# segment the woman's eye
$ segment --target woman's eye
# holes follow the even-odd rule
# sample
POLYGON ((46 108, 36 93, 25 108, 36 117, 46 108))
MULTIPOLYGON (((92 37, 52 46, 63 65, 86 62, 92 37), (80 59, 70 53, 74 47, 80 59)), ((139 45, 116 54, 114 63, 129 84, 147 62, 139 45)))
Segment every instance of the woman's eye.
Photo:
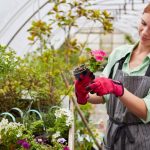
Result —
POLYGON ((143 21, 141 21, 141 24, 145 26, 146 26, 146 23, 143 21))

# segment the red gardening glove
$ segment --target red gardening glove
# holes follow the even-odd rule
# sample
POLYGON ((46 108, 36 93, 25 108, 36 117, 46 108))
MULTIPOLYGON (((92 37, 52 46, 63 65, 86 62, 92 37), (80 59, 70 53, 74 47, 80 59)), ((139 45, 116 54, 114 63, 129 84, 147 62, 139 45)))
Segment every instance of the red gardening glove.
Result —
POLYGON ((95 78, 97 79, 93 80, 93 84, 92 82, 89 86, 88 85, 86 89, 90 92, 91 91, 95 93, 99 96, 102 96, 107 94, 111 94, 111 93, 116 95, 117 96, 122 96, 124 93, 124 88, 121 82, 117 81, 107 78, 103 77, 98 77, 100 78, 95 78))
POLYGON ((89 94, 88 96, 89 91, 86 90, 86 88, 89 84, 90 83, 94 80, 92 79, 95 78, 92 72, 88 72, 87 74, 81 74, 79 78, 79 80, 78 78, 75 82, 75 92, 77 99, 77 101, 78 103, 83 105, 87 103, 87 99, 89 98, 89 94))

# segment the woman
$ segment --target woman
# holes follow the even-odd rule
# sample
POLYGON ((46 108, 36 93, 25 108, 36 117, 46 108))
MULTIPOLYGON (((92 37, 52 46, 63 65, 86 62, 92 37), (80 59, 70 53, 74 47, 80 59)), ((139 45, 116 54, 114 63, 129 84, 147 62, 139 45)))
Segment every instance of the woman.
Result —
POLYGON ((106 67, 102 73, 107 77, 99 77, 95 79, 91 82, 91 80, 85 76, 79 78, 82 80, 77 80, 75 84, 75 89, 78 103, 82 104, 86 104, 86 102, 97 104, 106 102, 107 108, 107 112, 109 116, 106 135, 104 141, 104 146, 106 150, 150 150, 150 3, 145 8, 142 15, 141 21, 139 25, 139 42, 134 45, 126 45, 118 48, 112 52, 109 58, 108 63, 106 67), (91 91, 97 94, 89 94, 89 91, 91 91))

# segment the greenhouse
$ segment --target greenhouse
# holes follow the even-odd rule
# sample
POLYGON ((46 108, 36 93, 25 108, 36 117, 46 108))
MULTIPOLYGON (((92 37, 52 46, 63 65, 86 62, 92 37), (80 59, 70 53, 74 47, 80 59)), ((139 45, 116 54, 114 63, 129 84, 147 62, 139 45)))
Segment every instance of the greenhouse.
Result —
POLYGON ((0 104, 0 150, 128 150, 150 150, 150 62, 150 0, 20 0, 6 0, 0 2, 0 104))

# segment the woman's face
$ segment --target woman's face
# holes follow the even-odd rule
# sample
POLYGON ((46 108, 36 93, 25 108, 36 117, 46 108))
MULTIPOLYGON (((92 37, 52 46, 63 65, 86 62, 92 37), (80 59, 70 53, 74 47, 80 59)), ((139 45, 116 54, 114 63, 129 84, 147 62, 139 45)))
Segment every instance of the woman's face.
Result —
POLYGON ((150 13, 144 13, 142 16, 141 21, 139 25, 139 29, 140 43, 144 46, 150 46, 150 13))

